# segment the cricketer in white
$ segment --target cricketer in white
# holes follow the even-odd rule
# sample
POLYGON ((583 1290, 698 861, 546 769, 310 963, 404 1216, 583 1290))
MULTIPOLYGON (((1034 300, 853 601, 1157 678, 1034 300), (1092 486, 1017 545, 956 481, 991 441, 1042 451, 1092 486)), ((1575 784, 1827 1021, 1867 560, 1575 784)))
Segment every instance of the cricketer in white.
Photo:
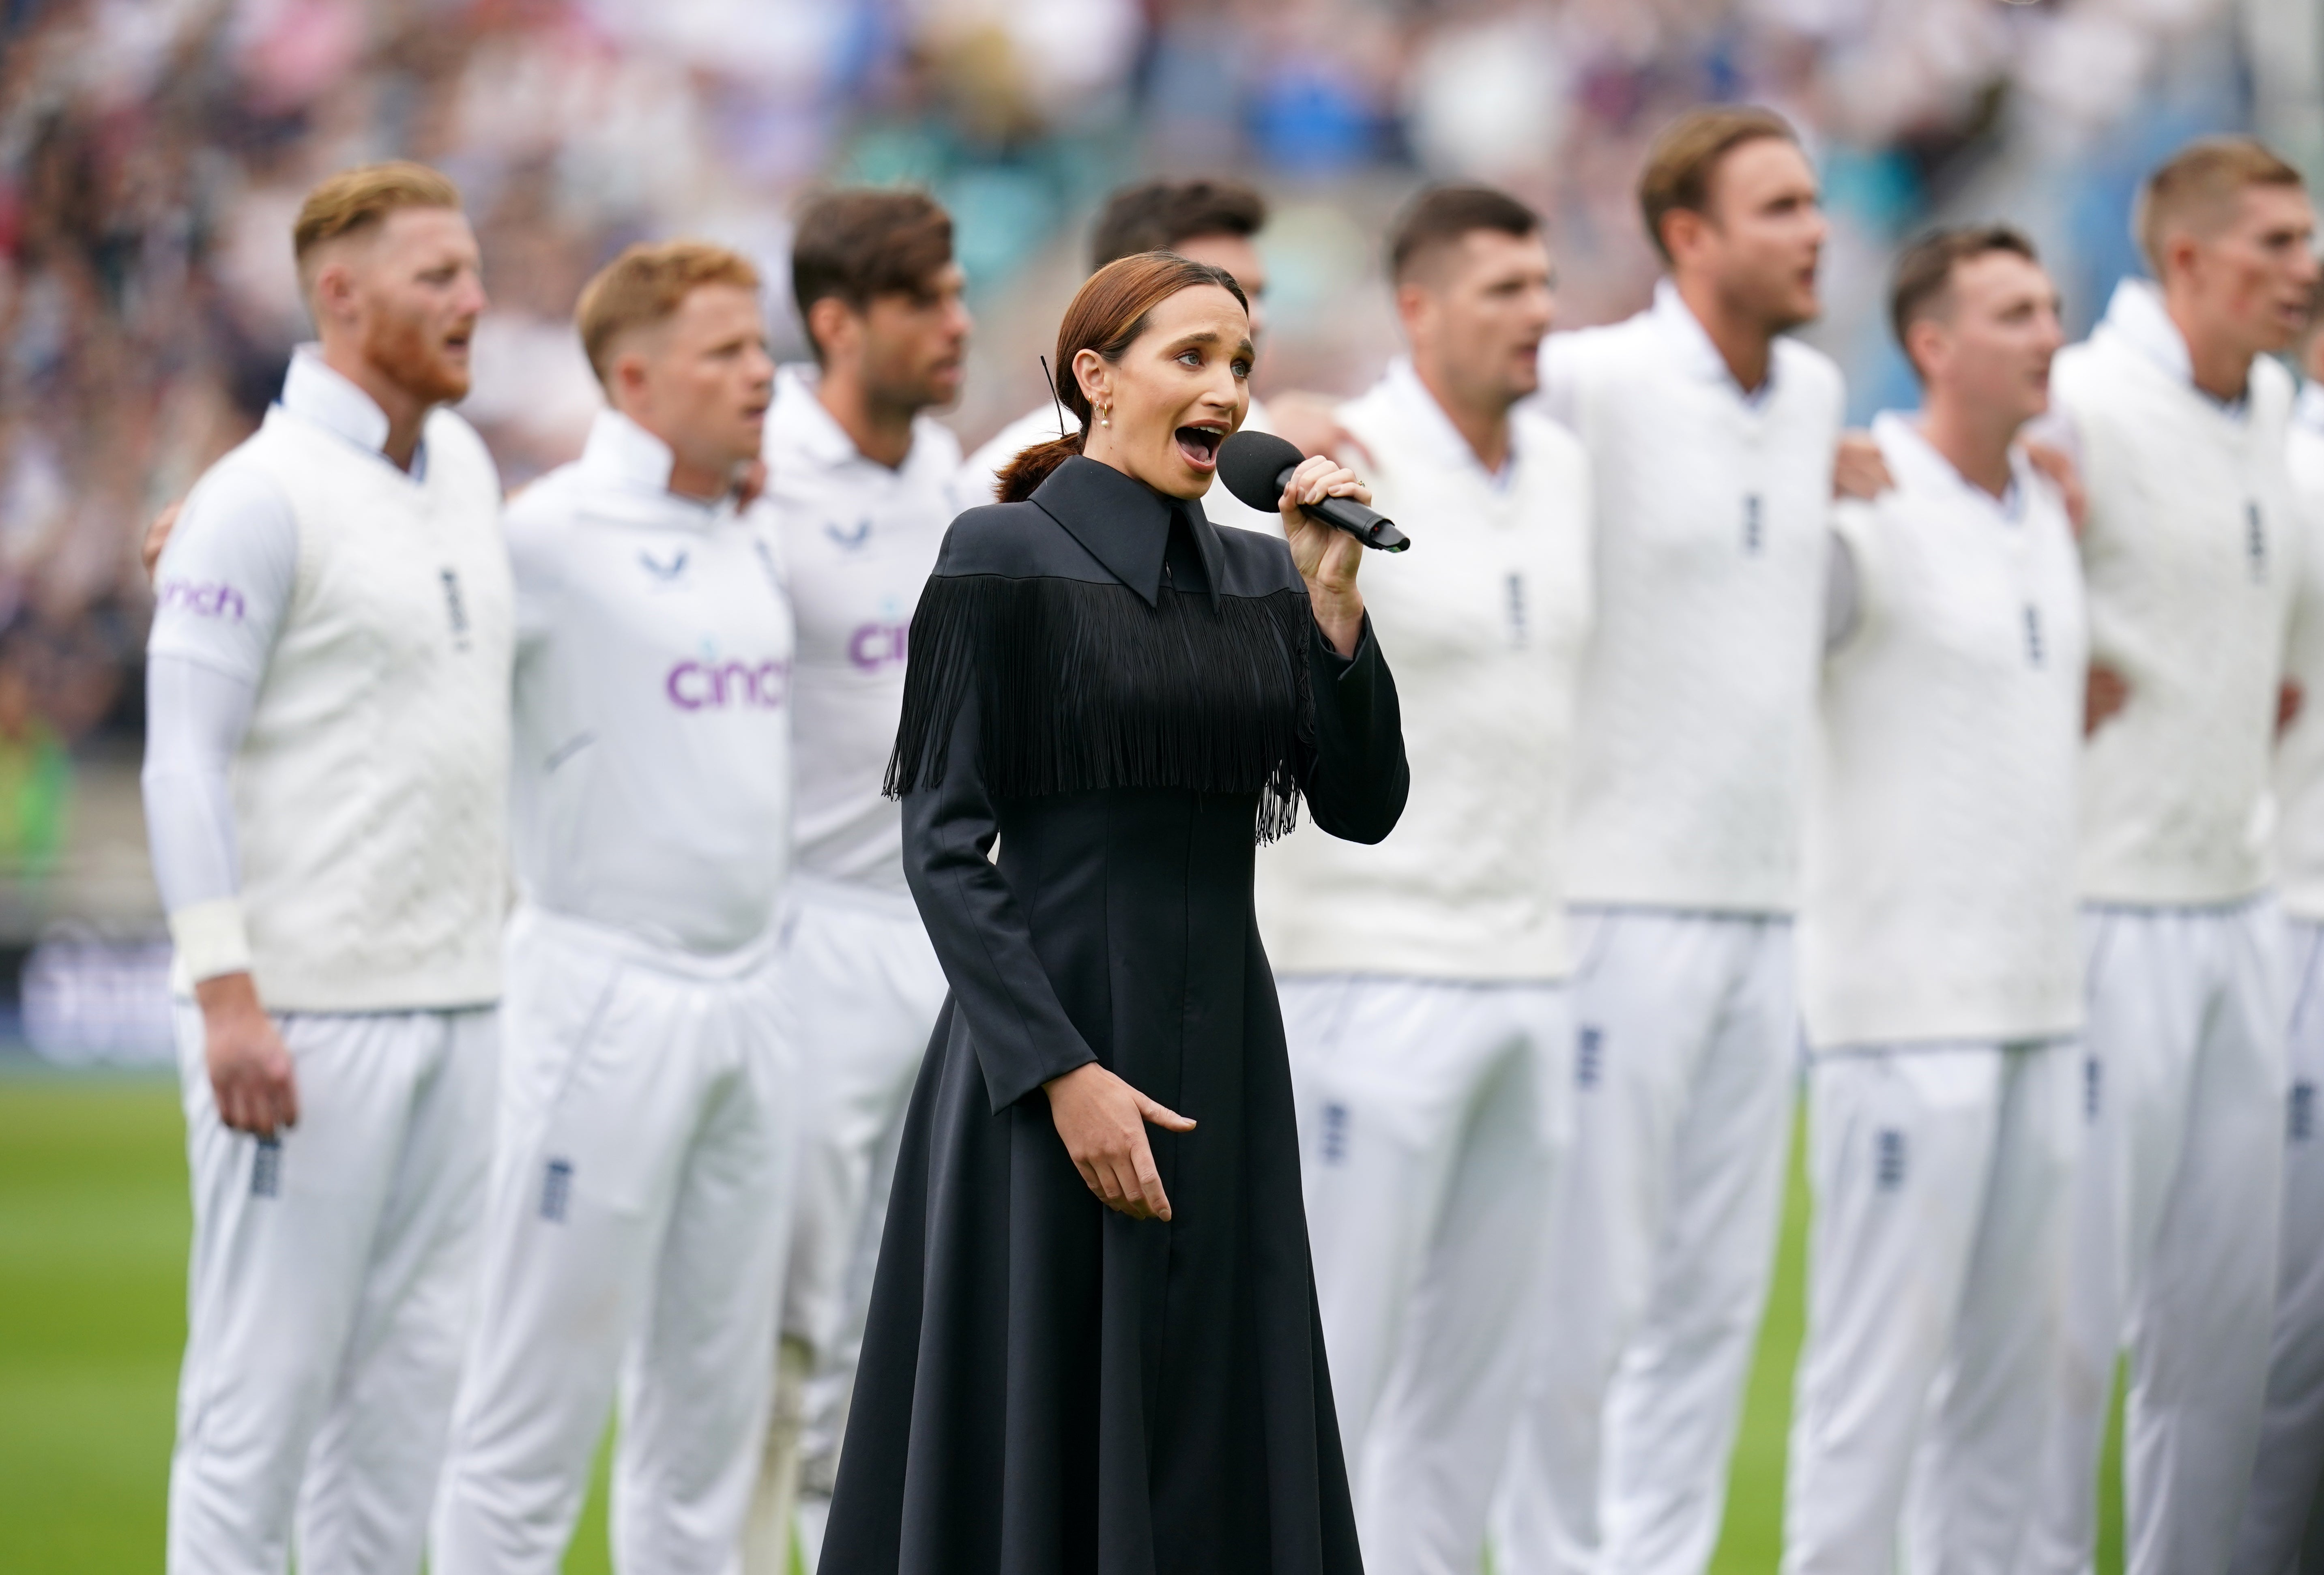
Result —
POLYGON ((1396 652, 1413 785, 1396 835, 1372 847, 1314 836, 1287 838, 1260 854, 1256 891, 1261 934, 1278 981, 1300 1131, 1302 1174, 1322 1321, 1367 1570, 1377 1575, 1462 1575, 1477 1567, 1540 1320, 1541 1204, 1567 1138, 1572 1030, 1563 982, 1571 966, 1563 907, 1563 803, 1575 670, 1588 627, 1589 468, 1573 437, 1517 401, 1535 390, 1538 345, 1553 318, 1550 259, 1535 215, 1501 192, 1451 186, 1425 193, 1406 210, 1393 244, 1398 314, 1414 354, 1337 415, 1350 444, 1339 457, 1370 480, 1375 506, 1399 520, 1416 548, 1367 566, 1367 607, 1382 643, 1396 652), (1472 437, 1446 412, 1456 400, 1472 437))
POLYGON ((560 1567, 618 1385, 622 1417, 613 1483, 615 1568, 668 1575, 723 1575, 736 1549, 767 1406, 793 1154, 794 1081, 780 1014, 773 918, 789 843, 792 627, 770 509, 737 505, 725 483, 756 451, 771 376, 752 274, 739 258, 689 242, 620 256, 582 297, 584 337, 616 409, 598 415, 581 458, 528 487, 506 513, 518 595, 513 827, 521 903, 509 929, 504 1055, 479 1310, 461 1383, 429 1554, 437 1575, 549 1575, 560 1567))
POLYGON ((429 405, 466 388, 466 337, 484 303, 473 241, 448 182, 414 166, 387 166, 336 176, 309 196, 297 232, 300 262, 327 346, 301 348, 260 432, 226 456, 195 486, 159 564, 143 782, 154 867, 176 944, 177 1016, 195 1221, 165 1561, 172 1575, 280 1575, 296 1544, 302 1568, 407 1575, 418 1568, 470 1306, 477 1209, 489 1145, 503 904, 511 597, 495 470, 479 438, 456 416, 429 405), (394 361, 367 360, 382 325, 410 330, 394 361))
POLYGON ((2039 1511, 2017 1565, 2030 1575, 2087 1570, 2095 1543, 2098 1467, 2118 1351, 2128 1350, 2124 1448, 2127 1566, 2134 1575, 2225 1569, 2231 1555, 2257 1449, 2276 1279, 2283 1150, 2286 1005, 2282 921, 2273 898, 2270 776, 2289 611, 2300 572, 2300 513, 2284 459, 2292 381, 2264 351, 2289 344, 2316 278, 2310 211, 2295 173, 2251 143, 2197 143, 2151 176, 2142 207, 2142 241, 2163 285, 2124 281, 2090 338, 2058 355, 2051 391, 2089 490, 2081 547, 2094 663, 2127 683, 2122 711, 2089 737, 2081 771, 2078 879, 2085 904, 2089 1126, 2079 1180, 2066 1336, 2039 1511))
POLYGON ((792 580, 799 646, 796 679, 798 761, 797 868, 782 924, 798 1045, 816 1110, 803 1157, 782 1327, 813 1353, 798 1438, 804 1542, 811 1553, 829 1503, 903 1114, 947 985, 903 879, 899 806, 881 791, 900 713, 909 620, 954 513, 960 448, 948 428, 929 417, 914 422, 910 456, 895 470, 862 456, 816 399, 813 382, 798 368, 780 373, 767 438, 770 490, 792 580))
POLYGON ((1798 1370, 1786 1488, 1785 1575, 1852 1575, 1891 1568, 1900 1544, 1915 1572, 2006 1575, 2033 1508, 2063 1312, 2073 1174, 2081 1123, 2080 984, 2073 837, 2087 649, 2079 564, 2063 501, 2013 438, 2046 404, 2051 360, 2061 341, 2052 285, 2019 236, 1966 229, 1923 240, 1899 264, 1899 314, 1928 398, 1921 419, 1883 414, 1873 433, 1895 486, 1876 500, 1836 508, 1838 604, 1824 668, 1799 930, 1803 1012, 1811 1055, 1809 1157, 1814 1197, 1807 1334, 1798 1370))
POLYGON ((948 987, 904 879, 901 807, 881 791, 901 713, 910 621, 953 518, 963 507, 959 443, 927 410, 956 398, 971 324, 945 213, 920 193, 843 189, 824 196, 800 214, 794 237, 793 293, 823 364, 782 369, 765 430, 769 502, 777 520, 797 616, 795 872, 779 921, 786 989, 800 1067, 803 1145, 782 1309, 778 1397, 743 1540, 743 1575, 788 1575, 797 1548, 812 1571, 833 1490, 899 1141, 910 1093, 948 987))
POLYGON ((2288 655, 2288 673, 2310 700, 2281 739, 2274 769, 2282 905, 2288 923, 2291 992, 2283 1214, 2274 1331, 2258 1459, 2229 1575, 2289 1575, 2298 1568, 2324 1569, 2324 335, 2311 327, 2305 360, 2309 381, 2300 394, 2288 435, 2289 467, 2304 511, 2300 576, 2288 655))
POLYGON ((1572 781, 1569 889, 1575 909, 1575 1143, 1551 1210, 1557 1331, 1543 1346, 1497 1516, 1496 1558, 1513 1575, 1617 1570, 1638 1575, 1697 1575, 1711 1557, 1778 1228, 1797 1045, 1792 929, 1842 402, 1840 373, 1825 356, 1778 333, 1815 314, 1813 273, 1823 234, 1812 173, 1783 123, 1762 112, 1705 111, 1680 121, 1648 170, 1710 166, 1698 191, 1661 217, 1676 259, 1651 309, 1617 326, 1550 336, 1543 349, 1543 398, 1588 451, 1594 499, 1594 628, 1582 663, 1572 781), (1758 360, 1747 382, 1729 353, 1758 360), (1724 350, 1699 312, 1716 310, 1724 350))

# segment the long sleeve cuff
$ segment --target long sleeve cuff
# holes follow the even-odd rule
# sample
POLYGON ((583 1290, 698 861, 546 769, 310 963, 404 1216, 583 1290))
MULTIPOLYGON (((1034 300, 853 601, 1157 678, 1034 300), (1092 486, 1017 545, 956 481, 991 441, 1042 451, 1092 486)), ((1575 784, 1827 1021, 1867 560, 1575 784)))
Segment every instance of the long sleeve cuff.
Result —
POLYGON ((239 899, 230 897, 194 904, 169 914, 169 926, 185 977, 193 982, 251 970, 251 953, 239 899))

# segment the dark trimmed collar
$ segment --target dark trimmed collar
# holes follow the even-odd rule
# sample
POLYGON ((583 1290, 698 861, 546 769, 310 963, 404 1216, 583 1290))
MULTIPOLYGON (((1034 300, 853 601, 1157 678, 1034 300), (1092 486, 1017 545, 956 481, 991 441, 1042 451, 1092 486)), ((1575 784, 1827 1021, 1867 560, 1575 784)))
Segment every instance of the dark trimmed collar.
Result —
POLYGON ((1077 455, 1058 466, 1036 490, 1030 498, 1113 575, 1152 606, 1157 605, 1173 513, 1185 522, 1201 556, 1215 603, 1221 594, 1224 552, 1213 528, 1197 502, 1167 497, 1118 469, 1077 455))

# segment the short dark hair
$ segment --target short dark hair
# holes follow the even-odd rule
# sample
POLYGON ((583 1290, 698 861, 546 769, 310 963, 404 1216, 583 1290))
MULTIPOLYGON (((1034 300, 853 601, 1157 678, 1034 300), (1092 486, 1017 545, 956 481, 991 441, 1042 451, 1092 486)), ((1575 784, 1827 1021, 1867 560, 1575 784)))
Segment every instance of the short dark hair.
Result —
POLYGON ((1905 337, 1914 322, 1940 314, 1949 303, 1955 272, 1960 264, 1994 253, 2009 253, 2038 264, 2039 257, 2034 244, 2021 231, 2004 224, 1994 223, 1939 228, 1925 233, 1903 250, 1895 267, 1889 303, 1891 326, 1898 345, 1911 359, 1905 337))
POLYGON ((1268 214, 1265 198, 1250 187, 1230 180, 1197 179, 1184 180, 1148 180, 1122 188, 1112 193, 1098 217, 1091 237, 1091 265, 1093 272, 1121 258, 1150 252, 1175 252, 1182 242, 1209 235, 1253 236, 1264 226, 1268 214))
POLYGON ((1753 142, 1774 139, 1797 144, 1797 134, 1787 121, 1773 111, 1755 106, 1717 106, 1690 110, 1664 129, 1652 144, 1637 187, 1641 212, 1649 241, 1666 264, 1672 261, 1660 225, 1672 211, 1707 212, 1716 170, 1730 152, 1753 142))
MULTIPOLYGON (((953 220, 944 208, 927 194, 912 190, 856 188, 826 191, 811 198, 798 213, 792 244, 792 287, 803 329, 816 303, 835 296, 860 312, 879 296, 894 294, 924 295, 931 290, 934 276, 953 261, 953 220)), ((823 352, 807 327, 808 340, 819 361, 823 352)))
POLYGON ((1452 184, 1425 188, 1410 201, 1398 216, 1390 234, 1388 262, 1390 281, 1400 284, 1422 259, 1480 229, 1494 231, 1522 239, 1541 233, 1542 219, 1531 207, 1502 190, 1480 185, 1452 184))

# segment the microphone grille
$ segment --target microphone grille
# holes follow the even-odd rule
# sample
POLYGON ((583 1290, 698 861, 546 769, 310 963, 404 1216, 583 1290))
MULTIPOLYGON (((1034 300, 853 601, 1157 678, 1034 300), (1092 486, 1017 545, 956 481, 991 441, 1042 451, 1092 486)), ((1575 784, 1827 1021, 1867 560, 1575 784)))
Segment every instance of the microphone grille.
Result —
POLYGON ((1279 480, 1284 471, 1300 465, 1305 456, 1296 446, 1277 435, 1244 429, 1228 437, 1222 445, 1216 459, 1218 475, 1233 496, 1254 510, 1275 512, 1282 490, 1279 480))

